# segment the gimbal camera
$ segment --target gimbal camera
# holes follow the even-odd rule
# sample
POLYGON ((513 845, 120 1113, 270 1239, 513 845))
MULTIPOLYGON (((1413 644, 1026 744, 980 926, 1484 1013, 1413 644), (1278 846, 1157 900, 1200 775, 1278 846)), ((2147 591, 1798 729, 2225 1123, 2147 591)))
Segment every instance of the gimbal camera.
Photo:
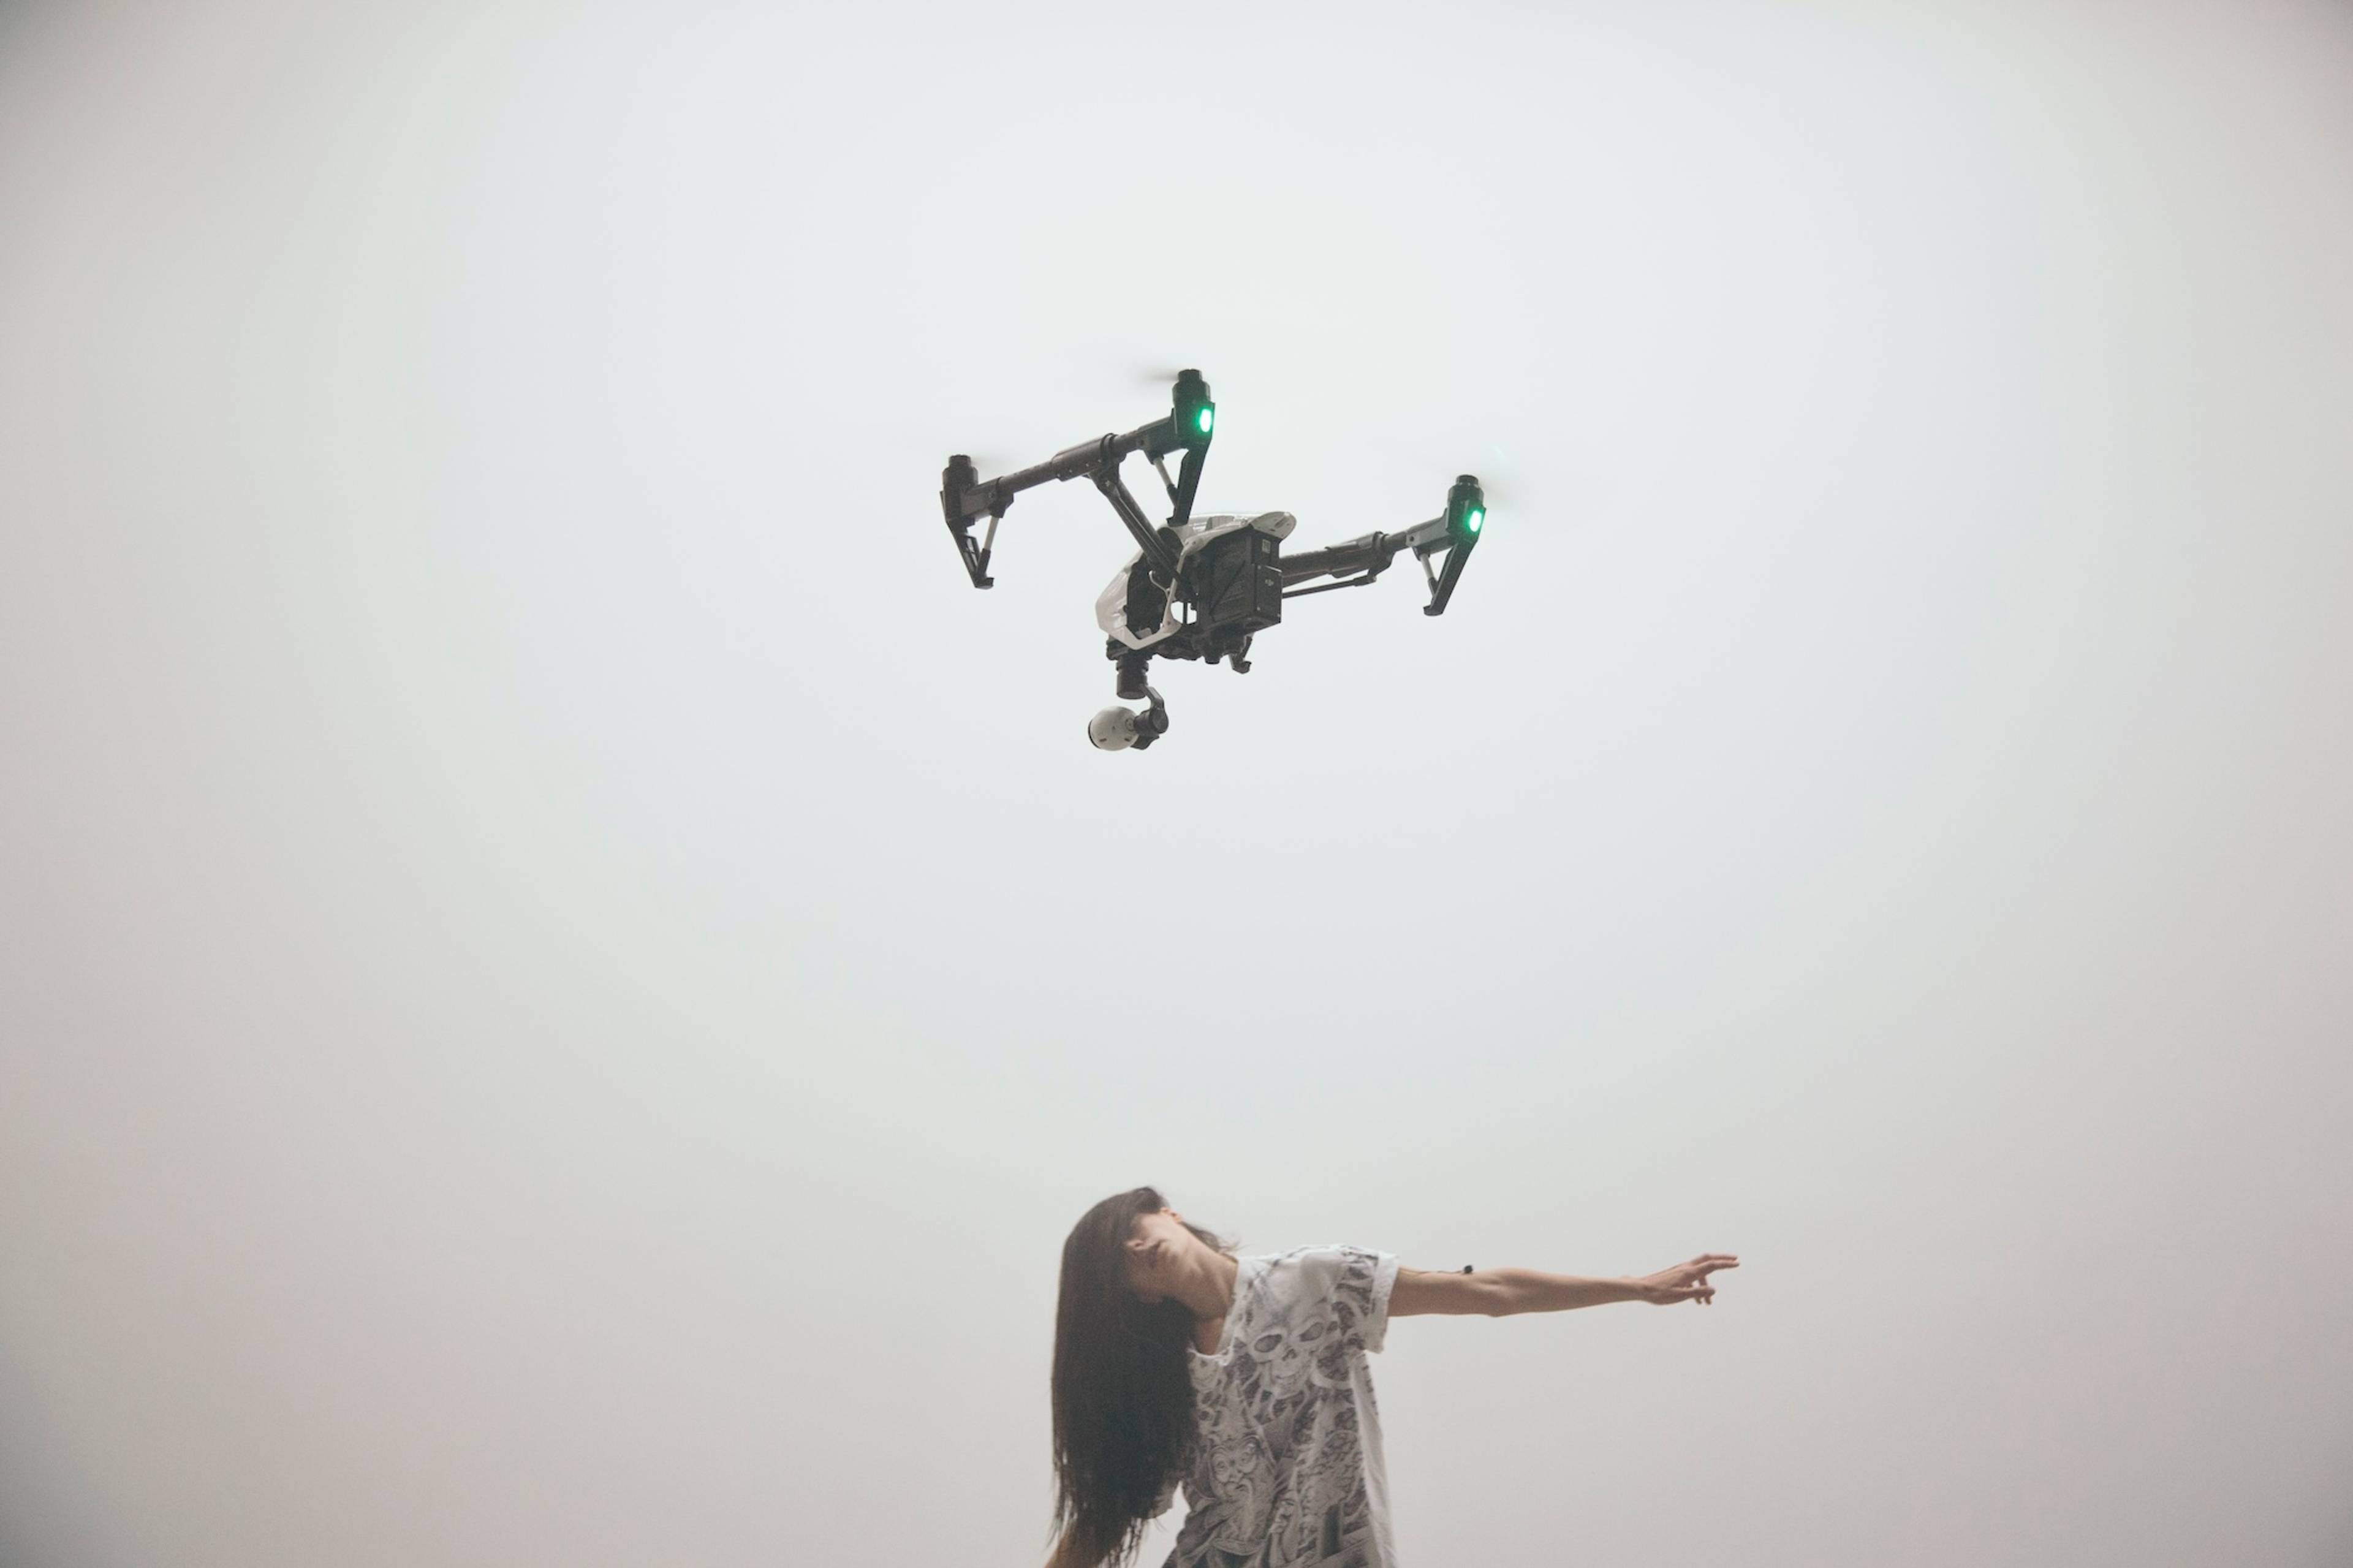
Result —
POLYGON ((1149 700, 1146 710, 1106 708, 1089 722, 1089 739, 1102 750, 1147 749, 1169 728, 1166 704, 1145 677, 1152 658, 1198 659, 1246 673, 1254 636, 1280 622, 1284 599, 1370 584, 1407 549, 1421 563, 1431 593, 1423 613, 1435 617, 1446 609, 1485 521, 1484 497, 1476 478, 1462 474, 1449 489, 1442 514, 1398 532, 1373 532, 1322 549, 1284 555, 1282 546, 1296 524, 1289 512, 1193 517, 1191 508, 1215 425, 1215 406, 1201 374, 1189 368, 1177 374, 1168 415, 1124 434, 1108 434, 1067 448, 1043 463, 984 480, 967 456, 952 456, 943 473, 943 513, 974 586, 986 590, 997 527, 1019 491, 1050 482, 1086 478, 1106 497, 1139 549, 1097 599, 1097 617, 1117 667, 1116 695, 1128 701, 1149 700), (1174 509, 1166 523, 1155 528, 1120 476, 1125 458, 1142 452, 1158 474, 1174 509), (1165 459, 1181 453, 1177 475, 1172 479, 1165 459), (971 530, 985 516, 988 526, 976 542, 971 530), (1293 586, 1326 575, 1334 581, 1293 586))

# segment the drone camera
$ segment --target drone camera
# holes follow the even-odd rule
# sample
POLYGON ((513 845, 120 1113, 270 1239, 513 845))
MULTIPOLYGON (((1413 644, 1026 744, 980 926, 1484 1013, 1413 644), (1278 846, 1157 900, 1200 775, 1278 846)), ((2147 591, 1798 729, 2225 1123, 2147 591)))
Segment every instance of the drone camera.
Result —
POLYGON ((1098 711, 1088 722, 1088 736, 1092 744, 1098 749, 1112 751, 1124 750, 1133 745, 1136 738, 1135 712, 1128 708, 1114 706, 1098 711))
POLYGON ((1099 710, 1088 723, 1089 741, 1101 750, 1146 749, 1169 730, 1167 710, 1155 693, 1152 693, 1152 706, 1141 713, 1124 707, 1113 707, 1099 710))

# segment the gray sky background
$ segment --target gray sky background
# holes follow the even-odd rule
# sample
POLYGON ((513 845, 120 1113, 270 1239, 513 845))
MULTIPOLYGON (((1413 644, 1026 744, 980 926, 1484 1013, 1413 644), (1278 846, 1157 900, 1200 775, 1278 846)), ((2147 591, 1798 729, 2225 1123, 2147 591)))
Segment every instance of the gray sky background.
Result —
POLYGON ((1401 1322, 1377 1360, 1399 1550, 1410 1563, 2338 1565, 2353 1559, 2353 11, 2323 4, 1670 4, 976 8, 453 4, 12 6, 0 35, 0 1558, 52 1566, 1037 1562, 1050 1508, 1048 1373, 1059 1241, 1089 1203, 1143 1181, 1251 1251, 1348 1240, 1426 1266, 1632 1273, 1714 1248, 1744 1256, 1715 1308, 1401 1322), (1221 405, 1204 509, 1290 509, 1307 544, 1430 516, 1458 470, 1488 479, 1493 523, 1445 618, 1407 580, 1295 605, 1249 674, 1168 668, 1174 734, 1146 756, 1093 753, 1081 727, 1112 695, 1091 603, 1128 547, 1091 489, 1035 492, 1007 519, 989 595, 965 584, 934 493, 948 452, 1023 463, 1166 405, 1150 373, 1194 364, 1221 405))

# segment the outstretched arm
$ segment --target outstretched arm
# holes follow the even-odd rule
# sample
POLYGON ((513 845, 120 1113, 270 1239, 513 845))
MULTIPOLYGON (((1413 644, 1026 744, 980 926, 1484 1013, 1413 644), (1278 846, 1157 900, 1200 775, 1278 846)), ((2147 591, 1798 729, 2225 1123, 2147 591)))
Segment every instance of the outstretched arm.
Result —
POLYGON ((1663 1305, 1687 1300, 1711 1305, 1715 1288, 1707 1279, 1715 1270, 1738 1267, 1735 1255, 1706 1254, 1646 1276, 1607 1279, 1590 1279, 1516 1269, 1497 1270, 1499 1289, 1504 1302, 1496 1315, 1563 1310, 1617 1301, 1642 1301, 1663 1305))
POLYGON ((1704 1254, 1692 1260, 1641 1277, 1592 1278, 1549 1274, 1529 1269, 1506 1268, 1461 1273, 1443 1273, 1399 1268, 1388 1307, 1390 1317, 1429 1313, 1504 1315, 1570 1310, 1617 1301, 1643 1301, 1664 1305, 1690 1300, 1711 1304, 1715 1289, 1707 1277, 1716 1270, 1739 1266, 1735 1255, 1704 1254))

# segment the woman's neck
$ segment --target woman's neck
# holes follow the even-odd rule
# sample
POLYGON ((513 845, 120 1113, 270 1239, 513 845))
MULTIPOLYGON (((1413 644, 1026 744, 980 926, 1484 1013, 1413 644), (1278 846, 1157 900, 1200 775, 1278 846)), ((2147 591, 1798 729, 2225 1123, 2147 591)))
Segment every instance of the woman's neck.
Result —
POLYGON ((1209 1251, 1208 1264, 1184 1289, 1174 1293, 1199 1321, 1221 1320, 1230 1310, 1239 1269, 1237 1261, 1222 1253, 1209 1251))

